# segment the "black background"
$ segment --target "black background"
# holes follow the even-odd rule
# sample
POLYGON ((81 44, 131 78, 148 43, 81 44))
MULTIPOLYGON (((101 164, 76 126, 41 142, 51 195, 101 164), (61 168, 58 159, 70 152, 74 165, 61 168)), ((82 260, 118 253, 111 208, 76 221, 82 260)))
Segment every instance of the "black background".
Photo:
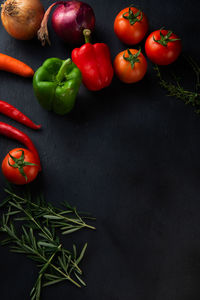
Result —
MULTIPOLYGON (((81 247, 86 240, 88 244, 88 250, 82 265, 88 287, 79 290, 69 283, 61 284, 44 290, 42 299, 101 300, 133 300, 200 300, 200 294, 200 173, 200 116, 196 115, 192 108, 173 98, 166 97, 164 92, 159 86, 150 62, 148 72, 144 80, 137 84, 129 85, 122 84, 115 78, 111 86, 103 91, 93 93, 88 91, 82 85, 77 101, 76 107, 70 115, 63 117, 57 116, 42 109, 34 97, 31 80, 0 72, 0 98, 14 105, 35 121, 42 124, 43 128, 41 132, 35 132, 1 115, 0 120, 13 125, 27 133, 37 146, 44 170, 33 187, 44 192, 47 199, 58 204, 65 199, 82 210, 90 212, 97 217, 96 225, 97 231, 83 231, 73 235, 74 242, 81 247)), ((137 0, 133 3, 146 13, 150 22, 150 32, 163 26, 175 31, 182 39, 184 52, 189 53, 198 60, 200 47, 199 40, 200 21, 199 16, 200 3, 196 0, 169 1, 147 0, 137 0)), ((7 300, 29 299, 29 293, 36 278, 37 270, 32 262, 22 256, 10 253, 6 247, 0 247, 0 299, 7 300)), ((52 46, 44 48, 35 40, 27 42, 17 41, 10 37, 1 25, 0 30, 0 52, 13 56, 27 63, 36 70, 47 57, 68 58, 72 48, 60 41, 50 28, 52 46)), ((110 46, 112 58, 127 47, 118 40, 113 31, 113 22, 116 15, 120 10, 129 5, 129 1, 87 0, 96 13, 96 31, 93 40, 105 42, 110 46)), ((0 136, 0 162, 8 151, 22 145, 0 136)), ((179 69, 187 84, 192 84, 194 78, 188 72, 183 63, 178 62, 175 66, 179 69)), ((5 183, 4 177, 0 174, 1 189, 0 194, 2 200, 4 196, 2 189, 5 183)), ((42 1, 46 9, 54 1, 42 1)))

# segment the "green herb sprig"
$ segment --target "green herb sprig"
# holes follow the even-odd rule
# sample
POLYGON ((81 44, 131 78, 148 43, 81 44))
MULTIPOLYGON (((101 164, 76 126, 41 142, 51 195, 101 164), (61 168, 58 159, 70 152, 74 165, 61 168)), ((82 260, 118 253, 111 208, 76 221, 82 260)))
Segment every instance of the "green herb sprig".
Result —
POLYGON ((62 234, 69 234, 83 228, 87 228, 95 230, 95 227, 88 224, 83 219, 89 219, 94 220, 94 218, 86 217, 81 217, 76 208, 71 206, 66 202, 63 203, 64 210, 58 208, 49 203, 45 203, 43 197, 37 197, 37 201, 31 201, 31 196, 29 193, 28 197, 22 198, 24 197, 19 196, 7 189, 4 191, 16 199, 18 203, 29 206, 29 208, 36 219, 41 218, 43 224, 49 224, 53 227, 61 228, 62 234))
POLYGON ((196 108, 195 112, 199 114, 200 112, 200 107, 199 109, 200 103, 200 68, 196 62, 190 57, 186 57, 187 60, 195 74, 196 77, 194 90, 188 90, 184 88, 181 84, 179 79, 175 76, 173 76, 173 81, 168 81, 164 79, 161 73, 160 68, 156 65, 155 64, 154 69, 156 72, 157 78, 158 76, 160 86, 165 89, 168 93, 168 96, 172 96, 183 101, 186 105, 189 104, 196 108))
POLYGON ((2 241, 2 245, 9 245, 11 252, 24 254, 37 263, 39 270, 38 276, 35 284, 30 294, 32 300, 40 300, 42 287, 46 287, 64 281, 69 281, 78 287, 86 285, 82 278, 82 271, 79 266, 84 256, 87 247, 86 243, 78 256, 77 249, 73 244, 72 251, 65 249, 60 241, 60 239, 56 232, 56 227, 64 234, 69 234, 83 228, 95 229, 96 228, 84 222, 84 218, 77 212, 76 208, 72 208, 69 204, 65 204, 67 210, 63 211, 44 201, 43 197, 37 197, 37 199, 33 200, 30 193, 26 193, 23 197, 16 194, 10 189, 4 189, 8 196, 2 204, 7 211, 3 214, 0 231, 6 234, 7 238, 2 241), (16 225, 19 223, 21 226, 16 225))

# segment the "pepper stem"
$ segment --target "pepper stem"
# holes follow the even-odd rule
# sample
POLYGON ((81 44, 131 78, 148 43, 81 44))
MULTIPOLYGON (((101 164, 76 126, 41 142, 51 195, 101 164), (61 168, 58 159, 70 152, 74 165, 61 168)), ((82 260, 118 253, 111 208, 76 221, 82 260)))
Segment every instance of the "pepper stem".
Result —
POLYGON ((70 58, 68 58, 68 59, 64 61, 56 77, 56 79, 58 82, 62 82, 63 78, 64 80, 65 74, 65 73, 68 67, 72 62, 70 58))
POLYGON ((85 39, 85 43, 90 43, 91 41, 91 30, 89 29, 85 29, 84 28, 83 33, 85 39))

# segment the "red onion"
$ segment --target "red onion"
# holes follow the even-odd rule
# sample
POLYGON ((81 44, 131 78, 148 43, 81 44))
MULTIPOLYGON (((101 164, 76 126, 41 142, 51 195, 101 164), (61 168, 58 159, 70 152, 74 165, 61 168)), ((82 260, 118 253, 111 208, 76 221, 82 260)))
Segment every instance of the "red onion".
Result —
POLYGON ((56 33, 61 39, 70 44, 80 44, 83 40, 83 29, 89 29, 93 32, 95 25, 95 16, 92 8, 87 4, 83 2, 79 1, 58 1, 51 5, 47 10, 44 17, 39 31, 38 32, 38 38, 42 43, 43 47, 47 41, 50 44, 47 25, 48 20, 51 10, 54 6, 59 5, 55 10, 52 16, 52 26, 56 33))

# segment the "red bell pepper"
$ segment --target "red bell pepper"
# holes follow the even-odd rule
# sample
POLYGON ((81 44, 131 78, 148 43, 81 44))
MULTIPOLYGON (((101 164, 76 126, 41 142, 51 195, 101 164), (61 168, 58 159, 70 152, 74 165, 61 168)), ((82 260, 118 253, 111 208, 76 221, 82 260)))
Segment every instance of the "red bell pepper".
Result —
POLYGON ((72 59, 73 61, 81 71, 84 85, 91 91, 97 91, 109 86, 112 80, 114 72, 112 66, 109 48, 106 44, 102 43, 90 44, 90 37, 91 31, 86 28, 83 32, 85 39, 86 44, 85 44, 80 48, 75 48, 72 52, 72 59))

